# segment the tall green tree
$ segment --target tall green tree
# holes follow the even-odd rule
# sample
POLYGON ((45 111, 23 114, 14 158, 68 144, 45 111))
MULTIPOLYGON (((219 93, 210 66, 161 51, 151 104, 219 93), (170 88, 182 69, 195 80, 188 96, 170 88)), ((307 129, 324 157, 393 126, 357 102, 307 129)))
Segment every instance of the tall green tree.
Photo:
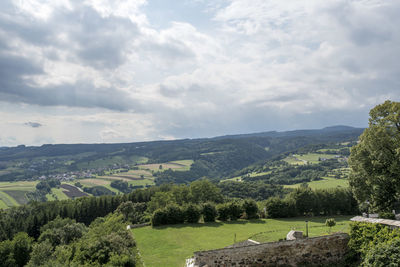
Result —
POLYGON ((369 126, 359 138, 359 143, 351 149, 351 154, 349 158, 349 164, 351 168, 350 181, 350 185, 355 196, 359 203, 369 202, 373 208, 380 211, 392 209, 395 202, 400 199, 400 102, 387 101, 382 104, 376 106, 370 111, 369 126))

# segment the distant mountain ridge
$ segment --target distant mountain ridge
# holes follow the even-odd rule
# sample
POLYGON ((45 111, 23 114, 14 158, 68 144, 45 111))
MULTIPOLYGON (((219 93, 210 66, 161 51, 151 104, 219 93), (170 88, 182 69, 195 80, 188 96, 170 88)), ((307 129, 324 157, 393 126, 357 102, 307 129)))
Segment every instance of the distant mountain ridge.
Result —
POLYGON ((333 126, 321 129, 305 130, 299 130, 280 132, 276 131, 222 136, 209 138, 170 140, 112 144, 47 144, 40 146, 21 146, 0 149, 0 180, 4 181, 25 180, 32 180, 44 175, 87 170, 93 168, 108 168, 114 165, 132 166, 136 164, 136 159, 143 158, 149 163, 163 163, 180 160, 193 160, 189 171, 166 171, 159 174, 155 181, 156 185, 159 182, 185 183, 205 177, 218 179, 229 176, 238 171, 258 162, 263 162, 283 154, 311 145, 322 145, 356 141, 364 129, 345 126, 333 126))
POLYGON ((331 126, 320 129, 308 129, 296 130, 277 132, 279 131, 272 131, 255 133, 243 134, 227 135, 215 137, 213 139, 237 138, 258 137, 292 137, 309 136, 325 134, 343 132, 352 132, 357 133, 358 131, 361 135, 365 128, 359 128, 348 126, 340 125, 335 126, 331 126))
POLYGON ((87 143, 65 144, 44 144, 40 146, 31 146, 19 145, 15 147, 10 147, 4 146, 0 147, 0 150, 5 150, 10 149, 31 147, 32 148, 44 147, 55 146, 85 146, 89 147, 99 145, 105 145, 114 146, 130 144, 136 144, 140 145, 148 143, 161 143, 180 142, 202 140, 211 140, 228 139, 232 139, 254 137, 271 137, 275 138, 284 137, 309 136, 325 134, 342 132, 349 133, 355 133, 359 132, 361 134, 365 128, 358 128, 349 126, 341 125, 334 126, 330 126, 320 129, 307 129, 284 131, 272 131, 253 133, 235 134, 218 136, 214 137, 204 138, 190 138, 170 140, 161 140, 145 141, 125 143, 87 143))

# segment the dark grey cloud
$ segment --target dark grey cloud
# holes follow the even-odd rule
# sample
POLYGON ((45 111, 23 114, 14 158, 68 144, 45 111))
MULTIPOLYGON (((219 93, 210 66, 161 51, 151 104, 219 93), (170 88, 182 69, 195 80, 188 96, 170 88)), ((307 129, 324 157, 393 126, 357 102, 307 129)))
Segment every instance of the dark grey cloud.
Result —
POLYGON ((96 108, 101 108, 119 111, 129 111, 144 112, 145 110, 142 104, 132 98, 125 92, 117 90, 114 88, 96 88, 91 82, 85 81, 78 81, 73 84, 65 84, 61 86, 51 87, 34 87, 23 84, 20 80, 20 83, 16 82, 12 84, 12 87, 6 87, 7 90, 0 90, 0 100, 11 102, 19 102, 44 106, 64 106, 73 107, 96 108))
POLYGON ((71 12, 61 18, 57 18, 64 31, 68 34, 73 43, 77 44, 76 54, 83 63, 96 68, 114 69, 126 61, 126 57, 125 53, 128 46, 132 44, 132 39, 139 34, 138 26, 129 19, 112 16, 102 17, 90 7, 80 7, 77 11, 71 12))
MULTIPOLYGON (((113 16, 103 17, 90 7, 77 4, 72 11, 64 9, 55 9, 53 15, 47 20, 35 20, 14 8, 7 1, 0 4, 3 9, 0 13, 0 33, 11 38, 18 38, 30 44, 41 48, 47 59, 58 61, 60 52, 68 52, 68 60, 76 64, 83 65, 100 70, 107 70, 116 68, 126 61, 125 52, 133 37, 138 34, 138 26, 128 19, 113 16), (61 33, 66 38, 58 38, 61 33)), ((63 106, 97 108, 102 108, 121 111, 128 110, 143 111, 141 104, 131 98, 128 93, 112 87, 99 87, 94 85, 94 81, 81 79, 71 82, 67 82, 54 86, 40 86, 33 82, 30 77, 37 75, 46 75, 43 60, 38 61, 29 56, 15 55, 15 48, 10 46, 5 39, 0 39, 0 101, 19 102, 47 106, 63 106)))
POLYGON ((140 112, 144 111, 142 105, 130 97, 126 92, 110 87, 106 87, 96 88, 91 81, 79 80, 74 83, 65 84, 56 86, 51 86, 39 87, 35 86, 24 78, 26 75, 43 74, 43 70, 41 65, 30 60, 22 57, 0 54, 0 101, 19 102, 47 106, 68 106, 73 107, 102 108, 121 111, 124 110, 134 110, 140 112))
POLYGON ((38 128, 43 126, 43 125, 37 122, 28 122, 24 123, 24 125, 34 128, 38 128))

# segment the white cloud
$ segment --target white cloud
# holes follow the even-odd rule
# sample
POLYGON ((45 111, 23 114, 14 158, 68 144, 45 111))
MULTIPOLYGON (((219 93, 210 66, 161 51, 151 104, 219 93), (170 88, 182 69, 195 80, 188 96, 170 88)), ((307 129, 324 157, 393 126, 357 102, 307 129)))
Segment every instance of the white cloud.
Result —
POLYGON ((148 4, 146 0, 134 1, 89 0, 85 1, 33 1, 4 2, 0 17, 0 56, 2 60, 0 72, 0 100, 16 109, 24 105, 30 110, 45 106, 50 115, 38 110, 35 116, 22 119, 28 112, 15 116, 3 109, 4 122, 18 120, 18 124, 11 124, 9 133, 1 135, 1 142, 40 142, 41 138, 58 142, 107 142, 178 137, 207 136, 237 132, 316 127, 338 124, 366 125, 368 109, 386 99, 399 100, 400 55, 399 2, 392 0, 385 1, 371 0, 304 1, 290 0, 284 1, 240 0, 218 1, 195 1, 195 5, 203 5, 203 11, 213 17, 209 27, 200 27, 195 20, 187 21, 171 20, 160 28, 154 27, 144 11, 148 4), (5 141, 27 121, 37 121, 46 126, 35 129, 38 137, 19 136, 15 141, 5 141), (63 128, 74 128, 74 133, 67 136, 62 133, 63 128), (63 116, 56 112, 61 106, 67 111, 63 116), (86 125, 88 112, 95 122, 86 125), (42 116, 50 121, 40 121, 42 116))

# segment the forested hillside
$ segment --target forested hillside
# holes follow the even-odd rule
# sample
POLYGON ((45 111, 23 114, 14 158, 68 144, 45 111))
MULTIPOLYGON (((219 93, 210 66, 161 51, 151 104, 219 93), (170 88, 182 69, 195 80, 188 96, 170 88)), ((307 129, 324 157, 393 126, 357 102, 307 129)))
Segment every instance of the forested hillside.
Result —
POLYGON ((283 153, 295 150, 310 144, 321 144, 354 141, 361 134, 362 129, 347 127, 332 127, 319 130, 296 131, 279 133, 274 132, 244 135, 227 136, 205 139, 145 142, 121 144, 97 144, 45 145, 38 147, 29 147, 21 146, 9 148, 1 148, 0 153, 0 181, 33 180, 41 176, 55 174, 105 168, 117 165, 131 167, 145 160, 149 163, 160 163, 172 161, 189 159, 194 161, 189 171, 185 173, 163 173, 162 178, 173 182, 188 182, 202 177, 217 178, 227 177, 237 171, 257 162, 267 160, 283 153))

